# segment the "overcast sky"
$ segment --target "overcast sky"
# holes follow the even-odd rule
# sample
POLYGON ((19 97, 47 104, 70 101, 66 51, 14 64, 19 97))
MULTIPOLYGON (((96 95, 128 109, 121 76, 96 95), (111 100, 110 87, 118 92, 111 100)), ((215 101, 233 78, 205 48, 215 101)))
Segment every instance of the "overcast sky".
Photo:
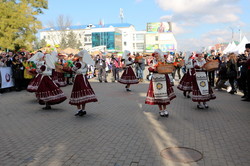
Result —
POLYGON ((70 17, 74 25, 87 24, 98 24, 101 18, 105 23, 117 23, 121 22, 119 15, 120 8, 123 8, 124 14, 124 22, 126 22, 134 25, 137 30, 145 30, 147 22, 171 21, 173 24, 173 31, 177 40, 179 50, 187 50, 191 51, 195 50, 199 50, 203 47, 212 45, 223 42, 230 42, 232 39, 232 31, 234 34, 234 40, 239 41, 239 32, 242 31, 242 37, 245 35, 250 42, 250 0, 49 0, 49 10, 44 10, 44 14, 38 17, 42 22, 44 27, 48 27, 48 22, 56 22, 58 16, 63 15, 66 17, 70 17))

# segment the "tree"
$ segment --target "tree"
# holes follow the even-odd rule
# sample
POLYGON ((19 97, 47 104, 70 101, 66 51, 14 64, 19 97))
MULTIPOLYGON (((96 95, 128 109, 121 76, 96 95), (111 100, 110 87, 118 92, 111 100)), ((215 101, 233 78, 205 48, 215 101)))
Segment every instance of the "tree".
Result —
POLYGON ((78 42, 76 38, 77 38, 77 35, 72 31, 70 31, 67 35, 67 39, 68 47, 73 48, 73 49, 77 48, 77 43, 78 45, 77 41, 78 42))
POLYGON ((68 46, 67 42, 65 37, 62 37, 60 43, 60 48, 63 49, 67 48, 68 46))
POLYGON ((31 49, 32 47, 32 43, 35 39, 35 33, 36 35, 38 29, 41 28, 41 22, 37 20, 35 16, 42 13, 42 9, 46 9, 47 7, 47 0, 0 0, 0 45, 1 47, 6 49, 17 50, 20 48, 24 48, 31 49))
POLYGON ((80 41, 79 39, 76 47, 76 49, 81 50, 82 48, 82 43, 80 41))
POLYGON ((67 35, 69 31, 69 28, 72 24, 72 19, 69 17, 67 17, 63 15, 59 15, 56 20, 56 22, 52 21, 49 21, 48 24, 50 28, 55 29, 58 31, 52 32, 49 33, 50 38, 52 41, 54 45, 60 43, 64 40, 68 41, 67 40, 67 35), (62 39, 63 38, 65 39, 62 39))
POLYGON ((47 43, 45 40, 46 39, 42 39, 39 44, 41 45, 39 45, 40 47, 41 48, 46 47, 47 43))

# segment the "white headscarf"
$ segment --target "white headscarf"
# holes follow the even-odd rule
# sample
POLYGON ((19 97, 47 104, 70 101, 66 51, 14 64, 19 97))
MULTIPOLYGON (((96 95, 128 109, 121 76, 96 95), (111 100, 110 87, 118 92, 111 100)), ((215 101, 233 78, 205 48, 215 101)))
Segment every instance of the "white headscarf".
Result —
POLYGON ((48 54, 46 54, 45 57, 46 64, 49 68, 54 69, 55 69, 55 63, 56 61, 52 55, 48 54))
POLYGON ((188 64, 189 58, 194 54, 192 52, 186 52, 186 54, 184 58, 186 64, 187 62, 188 64))
POLYGON ((58 61, 58 53, 56 51, 52 51, 54 52, 51 52, 51 54, 55 61, 58 61))
POLYGON ((81 50, 77 55, 80 57, 82 57, 82 62, 86 63, 90 65, 94 65, 95 64, 94 61, 91 56, 88 52, 87 50, 81 50))
POLYGON ((38 52, 29 59, 27 60, 30 61, 37 62, 38 61, 45 56, 44 55, 44 54, 40 52, 38 52))
POLYGON ((160 59, 163 60, 164 58, 164 54, 160 49, 156 49, 154 52, 159 54, 160 59))
POLYGON ((122 58, 123 59, 127 60, 129 57, 128 56, 131 52, 127 50, 126 49, 123 53, 122 58))

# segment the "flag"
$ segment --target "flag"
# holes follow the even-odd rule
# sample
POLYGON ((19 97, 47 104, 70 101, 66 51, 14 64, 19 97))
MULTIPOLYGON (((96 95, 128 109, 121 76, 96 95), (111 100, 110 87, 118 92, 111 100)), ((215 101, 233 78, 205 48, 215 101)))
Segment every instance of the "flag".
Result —
POLYGON ((100 25, 103 27, 104 27, 104 20, 100 19, 99 24, 100 25))

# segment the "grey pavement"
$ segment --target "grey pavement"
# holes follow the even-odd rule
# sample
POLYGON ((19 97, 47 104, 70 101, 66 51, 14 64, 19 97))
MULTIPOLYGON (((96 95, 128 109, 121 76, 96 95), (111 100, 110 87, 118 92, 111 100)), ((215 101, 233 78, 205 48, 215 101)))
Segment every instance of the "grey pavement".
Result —
MULTIPOLYGON (((3 93, 0 97, 0 166, 188 166, 250 166, 250 103, 241 101, 240 95, 232 95, 225 92, 216 92, 217 99, 208 103, 211 108, 204 110, 198 110, 195 103, 188 99, 183 97, 182 92, 175 88, 175 92, 177 96, 167 108, 170 113, 170 117, 159 117, 157 106, 145 105, 144 102, 148 86, 148 82, 141 83, 136 85, 131 85, 132 92, 125 92, 124 85, 117 83, 100 83, 91 78, 90 82, 96 94, 99 101, 96 103, 90 103, 86 105, 87 116, 81 117, 75 117, 76 107, 69 105, 68 100, 58 105, 52 106, 53 110, 42 110, 42 106, 37 103, 34 94, 24 91, 3 93), (196 162, 187 163, 173 162, 160 156, 161 151, 169 147, 185 147, 192 148, 199 151, 203 154, 203 158, 196 162)), ((61 88, 69 98, 72 86, 61 88)))

